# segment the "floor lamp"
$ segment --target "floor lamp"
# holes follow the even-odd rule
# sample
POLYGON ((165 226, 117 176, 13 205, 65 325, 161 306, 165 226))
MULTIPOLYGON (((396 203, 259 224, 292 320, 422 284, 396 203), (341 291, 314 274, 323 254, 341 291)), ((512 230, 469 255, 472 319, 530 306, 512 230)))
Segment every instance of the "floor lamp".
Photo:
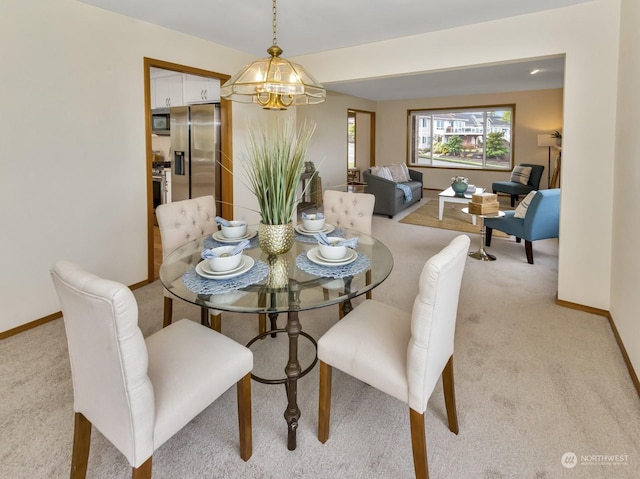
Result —
POLYGON ((550 181, 551 177, 550 166, 550 153, 551 147, 556 145, 556 140, 552 137, 550 133, 544 134, 537 134, 537 147, 548 147, 548 170, 547 175, 548 177, 547 188, 550 188, 550 181))

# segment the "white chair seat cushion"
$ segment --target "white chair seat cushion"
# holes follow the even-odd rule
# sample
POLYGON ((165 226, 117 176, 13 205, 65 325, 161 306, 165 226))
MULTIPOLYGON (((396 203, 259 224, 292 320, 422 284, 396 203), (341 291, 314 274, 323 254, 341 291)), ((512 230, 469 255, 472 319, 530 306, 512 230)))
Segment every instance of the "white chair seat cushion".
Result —
POLYGON ((374 300, 365 300, 321 337, 318 343, 318 359, 408 404, 409 393, 407 375, 407 349, 411 334, 411 314, 396 308, 374 300))
POLYGON ((253 368, 253 354, 249 349, 227 337, 192 321, 183 319, 159 331, 146 339, 149 359, 148 375, 152 382, 155 395, 155 412, 156 418, 153 441, 155 450, 213 402, 253 368), (217 380, 212 382, 212 370, 216 370, 217 380))

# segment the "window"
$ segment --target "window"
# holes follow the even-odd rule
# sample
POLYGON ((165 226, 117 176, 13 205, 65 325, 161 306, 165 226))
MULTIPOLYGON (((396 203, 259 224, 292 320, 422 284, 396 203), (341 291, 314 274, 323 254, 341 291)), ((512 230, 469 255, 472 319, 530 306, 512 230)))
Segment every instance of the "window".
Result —
POLYGON ((409 110, 408 118, 409 165, 428 167, 513 170, 513 129, 515 113, 515 105, 502 105, 500 106, 463 108, 434 110, 409 110))

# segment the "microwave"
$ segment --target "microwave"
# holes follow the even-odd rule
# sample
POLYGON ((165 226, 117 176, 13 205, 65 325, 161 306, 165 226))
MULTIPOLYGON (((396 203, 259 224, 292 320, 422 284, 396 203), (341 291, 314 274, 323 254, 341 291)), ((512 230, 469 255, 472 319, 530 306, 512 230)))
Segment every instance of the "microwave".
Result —
POLYGON ((151 113, 152 133, 158 135, 170 135, 170 113, 169 108, 161 108, 157 109, 153 109, 151 113))

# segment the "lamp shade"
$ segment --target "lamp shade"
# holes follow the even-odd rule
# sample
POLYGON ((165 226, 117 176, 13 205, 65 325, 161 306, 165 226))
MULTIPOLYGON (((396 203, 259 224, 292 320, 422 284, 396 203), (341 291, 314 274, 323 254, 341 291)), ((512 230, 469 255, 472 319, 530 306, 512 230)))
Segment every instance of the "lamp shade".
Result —
POLYGON ((545 133, 547 134, 538 134, 537 137, 537 146, 540 147, 549 147, 556 146, 556 139, 552 137, 550 133, 545 133))
POLYGON ((257 103, 267 109, 284 109, 293 105, 316 104, 325 101, 326 91, 323 86, 300 65, 279 57, 282 50, 274 44, 268 51, 272 56, 254 62, 246 66, 227 81, 221 88, 221 96, 226 99, 246 103, 257 103))

